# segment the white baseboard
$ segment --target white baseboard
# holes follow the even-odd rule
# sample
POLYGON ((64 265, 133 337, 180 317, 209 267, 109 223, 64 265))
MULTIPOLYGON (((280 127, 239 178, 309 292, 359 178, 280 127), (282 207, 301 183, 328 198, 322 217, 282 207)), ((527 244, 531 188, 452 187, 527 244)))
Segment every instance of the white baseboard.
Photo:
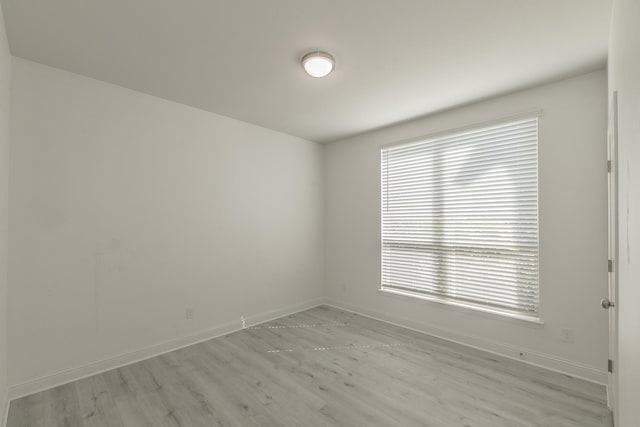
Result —
POLYGON ((452 342, 481 350, 508 358, 521 361, 525 363, 603 385, 607 385, 607 372, 599 370, 598 368, 552 355, 517 347, 512 345, 489 340, 481 337, 463 334, 399 316, 392 315, 363 307, 326 298, 326 305, 406 328, 452 342))
MULTIPOLYGON (((240 320, 229 322, 183 337, 167 341, 116 356, 89 363, 78 367, 62 370, 25 382, 9 386, 8 393, 8 401, 22 397, 113 369, 150 358, 234 332, 244 328, 240 320)), ((315 307, 324 304, 324 298, 320 297, 271 311, 254 314, 245 317, 245 327, 252 326, 315 307)))

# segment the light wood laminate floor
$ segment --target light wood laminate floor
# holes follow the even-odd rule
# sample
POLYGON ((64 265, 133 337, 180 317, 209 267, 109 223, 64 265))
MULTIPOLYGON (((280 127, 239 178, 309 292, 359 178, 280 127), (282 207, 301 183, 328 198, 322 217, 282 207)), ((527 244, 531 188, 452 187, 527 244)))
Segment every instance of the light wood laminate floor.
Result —
POLYGON ((8 427, 197 426, 355 426, 444 426, 505 426, 592 427, 611 426, 610 415, 606 408, 604 387, 451 343, 399 327, 328 307, 318 307, 309 310, 68 384, 13 401, 10 406, 8 427))

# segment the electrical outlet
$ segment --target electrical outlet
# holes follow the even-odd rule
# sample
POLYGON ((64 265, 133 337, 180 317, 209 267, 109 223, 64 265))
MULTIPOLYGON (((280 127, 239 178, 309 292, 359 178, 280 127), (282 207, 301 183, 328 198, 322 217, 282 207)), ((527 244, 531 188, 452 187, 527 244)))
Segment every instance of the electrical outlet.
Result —
POLYGON ((574 329, 564 328, 562 329, 561 330, 561 342, 570 344, 574 343, 574 329))
POLYGON ((185 312, 185 316, 187 320, 192 320, 194 315, 194 311, 193 308, 186 308, 185 312))

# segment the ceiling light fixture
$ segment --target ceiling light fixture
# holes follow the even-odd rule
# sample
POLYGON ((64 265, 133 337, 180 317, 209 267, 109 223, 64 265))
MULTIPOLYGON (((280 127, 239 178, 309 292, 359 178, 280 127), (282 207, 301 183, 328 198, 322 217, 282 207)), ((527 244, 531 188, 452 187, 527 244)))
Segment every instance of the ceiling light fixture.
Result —
POLYGON ((333 56, 325 52, 318 51, 314 51, 303 56, 302 61, 303 68, 311 77, 324 77, 331 73, 335 67, 335 60, 333 56))

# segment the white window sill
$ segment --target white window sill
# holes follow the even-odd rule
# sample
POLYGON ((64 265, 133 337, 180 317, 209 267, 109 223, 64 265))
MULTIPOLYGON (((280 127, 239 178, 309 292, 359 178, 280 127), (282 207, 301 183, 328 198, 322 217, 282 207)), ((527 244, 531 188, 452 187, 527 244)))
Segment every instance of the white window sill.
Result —
POLYGON ((544 321, 537 317, 505 311, 502 310, 469 303, 446 299, 420 293, 383 287, 379 289, 379 292, 392 295, 424 300, 440 304, 467 309, 489 314, 500 317, 518 320, 538 325, 544 325, 544 321))

